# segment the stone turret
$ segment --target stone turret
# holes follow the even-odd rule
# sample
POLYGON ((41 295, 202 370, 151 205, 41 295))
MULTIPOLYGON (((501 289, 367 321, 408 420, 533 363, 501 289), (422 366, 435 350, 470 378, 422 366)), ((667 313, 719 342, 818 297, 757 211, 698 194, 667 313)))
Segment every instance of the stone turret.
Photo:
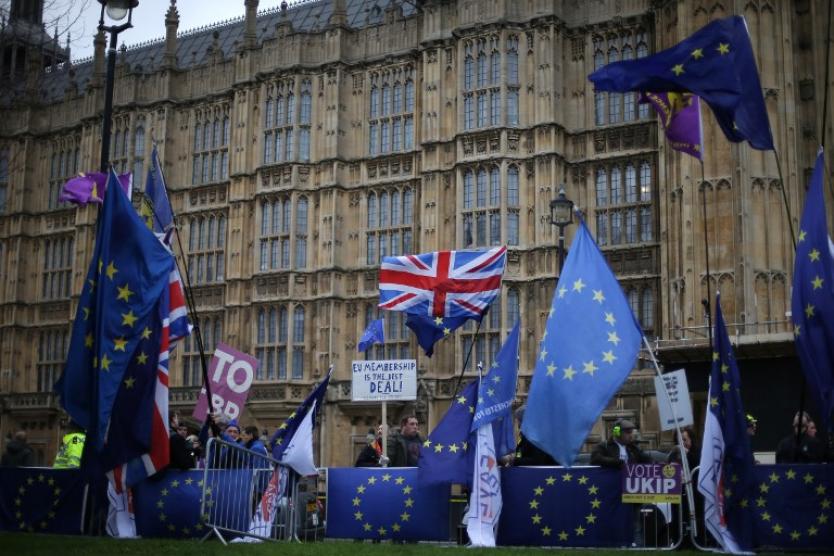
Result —
POLYGON ((244 40, 243 45, 244 49, 251 49, 255 47, 257 43, 257 11, 259 0, 245 0, 245 17, 244 40))
POLYGON ((162 65, 166 69, 175 69, 177 65, 176 50, 177 52, 177 33, 179 21, 179 16, 176 4, 176 0, 171 0, 170 5, 166 13, 165 22, 166 31, 165 48, 162 65))
POLYGON ((100 87, 104 85, 105 76, 106 74, 105 53, 106 39, 104 31, 99 29, 94 39, 93 72, 93 76, 90 82, 90 87, 100 87))
POLYGON ((343 26, 347 24, 347 12, 344 0, 332 0, 333 10, 328 23, 332 26, 343 26))

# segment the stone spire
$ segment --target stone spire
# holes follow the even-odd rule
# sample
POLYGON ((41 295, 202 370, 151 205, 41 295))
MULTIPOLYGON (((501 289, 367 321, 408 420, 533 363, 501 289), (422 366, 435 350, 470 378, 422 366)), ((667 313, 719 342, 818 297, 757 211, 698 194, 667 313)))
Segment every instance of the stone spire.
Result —
POLYGON ((250 49, 255 48, 257 41, 257 11, 259 0, 245 0, 245 21, 244 40, 243 49, 250 49))
POLYGON ((92 87, 100 87, 104 85, 105 73, 105 52, 106 40, 104 30, 99 30, 95 36, 94 41, 93 72, 93 77, 90 83, 92 87))
POLYGON ((176 54, 177 48, 177 33, 179 21, 179 15, 176 6, 176 0, 171 0, 170 5, 166 13, 165 22, 166 31, 165 50, 163 57, 162 67, 166 69, 172 69, 176 68, 177 62, 176 54))
POLYGON ((343 26, 347 24, 347 13, 344 0, 332 0, 332 12, 328 23, 332 26, 343 26))

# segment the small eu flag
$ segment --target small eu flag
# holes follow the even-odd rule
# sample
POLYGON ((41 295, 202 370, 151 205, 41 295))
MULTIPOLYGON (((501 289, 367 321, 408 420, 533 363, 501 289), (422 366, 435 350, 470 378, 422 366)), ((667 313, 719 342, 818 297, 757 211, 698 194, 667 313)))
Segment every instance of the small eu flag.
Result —
POLYGON ((415 333, 418 343, 423 349, 426 355, 430 357, 433 355, 434 344, 438 341, 450 335, 455 330, 464 324, 469 320, 468 317, 431 317, 423 315, 408 314, 406 320, 406 325, 415 333))
POLYGON ((418 462, 419 472, 418 476, 420 484, 450 483, 467 484, 472 480, 473 459, 471 458, 473 437, 470 433, 477 397, 479 380, 475 379, 469 383, 459 395, 452 400, 452 404, 422 446, 418 462))
POLYGON ((651 56, 608 64, 588 76, 598 91, 625 92, 629 91, 678 92, 690 92, 701 97, 711 108, 727 139, 733 142, 748 141, 754 149, 767 150, 774 148, 767 112, 751 43, 745 20, 738 15, 712 22, 678 44, 651 56))
POLYGON ((151 229, 156 233, 163 235, 167 233, 173 225, 173 212, 167 194, 165 181, 160 163, 156 145, 154 144, 151 155, 151 164, 148 171, 145 189, 146 202, 142 204, 140 211, 151 229))
POLYGON ((365 352, 375 343, 384 343, 384 332, 383 319, 380 318, 372 321, 367 327, 362 336, 358 344, 358 351, 365 352))
POLYGON ((115 173, 111 172, 106 196, 99 217, 95 247, 79 302, 64 371, 55 388, 60 395, 62 405, 72 418, 87 431, 87 444, 103 456, 108 469, 148 452, 151 441, 151 430, 157 367, 162 349, 160 339, 163 333, 163 312, 167 313, 170 274, 174 265, 173 257, 146 226, 118 185, 115 173), (110 422, 117 403, 135 403, 137 408, 124 428, 110 422))
POLYGON ((520 322, 517 321, 495 358, 491 366, 481 379, 479 393, 471 428, 473 434, 481 425, 492 424, 496 453, 499 457, 516 451, 512 413, 512 405, 516 395, 518 367, 518 355, 520 331, 520 322))
POLYGON ((630 373, 639 351, 642 332, 616 279, 583 221, 581 221, 557 285, 533 375, 522 430, 528 440, 566 466, 571 465, 591 428, 609 401, 630 373))
MULTIPOLYGON (((324 379, 292 413, 288 417, 285 422, 280 425, 270 439, 269 444, 273 458, 281 461, 295 434, 304 419, 315 402, 316 415, 323 407, 329 381, 332 375, 332 366, 324 379)), ((315 424, 315 413, 312 417, 313 426, 315 424)))
POLYGON ((739 372, 726 328, 720 304, 720 295, 716 295, 716 303, 714 331, 714 347, 709 385, 709 402, 705 422, 698 483, 698 489, 704 497, 704 518, 706 527, 726 552, 735 553, 753 548, 753 479, 753 459, 747 429, 747 423, 740 392, 741 385, 739 372))
POLYGON ((797 243, 792 300, 792 315, 796 347, 802 367, 824 421, 824 428, 830 431, 834 397, 834 261, 830 255, 823 186, 824 172, 824 156, 821 150, 818 155, 808 191, 797 243))

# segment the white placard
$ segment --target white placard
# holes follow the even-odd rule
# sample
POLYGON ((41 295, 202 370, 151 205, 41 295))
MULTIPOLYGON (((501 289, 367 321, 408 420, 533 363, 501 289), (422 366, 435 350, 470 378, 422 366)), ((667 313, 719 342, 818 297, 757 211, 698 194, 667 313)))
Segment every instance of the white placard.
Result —
POLYGON ((666 386, 668 397, 663 394, 662 388, 661 377, 655 376, 655 384, 661 427, 662 431, 674 430, 676 424, 673 415, 677 418, 677 425, 681 427, 693 425, 693 415, 686 376, 683 368, 662 375, 662 379, 666 386))
POLYGON ((416 385, 417 367, 416 360, 360 360, 352 362, 352 401, 405 401, 416 400, 416 385))

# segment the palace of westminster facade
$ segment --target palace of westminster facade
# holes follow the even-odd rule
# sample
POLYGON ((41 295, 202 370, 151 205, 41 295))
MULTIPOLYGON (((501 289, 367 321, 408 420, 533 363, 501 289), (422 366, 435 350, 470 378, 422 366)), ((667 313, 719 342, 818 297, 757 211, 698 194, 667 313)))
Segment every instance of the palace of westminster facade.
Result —
MULTIPOLYGON (((799 367, 793 351, 789 320, 793 252, 774 154, 727 142, 708 109, 704 109, 704 164, 669 149, 654 114, 632 94, 595 93, 586 76, 605 62, 644 56, 676 43, 714 18, 743 14, 750 30, 795 228, 818 144, 823 111, 826 3, 821 0, 327 0, 300 2, 258 13, 258 0, 236 0, 245 6, 245 18, 179 34, 176 2, 163 14, 167 37, 118 52, 110 162, 120 171, 134 171, 135 203, 141 194, 154 140, 159 149, 207 352, 220 341, 257 356, 261 363, 242 421, 272 431, 335 365, 318 440, 322 464, 351 465, 368 429, 379 421, 379 406, 350 402, 351 364, 366 323, 377 315, 379 260, 386 255, 506 245, 508 256, 502 294, 480 327, 466 326, 438 344, 434 357, 424 357, 399 314, 386 313, 386 342, 369 351, 368 358, 418 358, 418 401, 389 405, 390 424, 415 411, 425 435, 449 404, 468 349, 474 344, 467 375, 475 375, 474 361, 488 363, 517 318, 521 320, 519 404, 526 395, 558 272, 557 228, 550 223, 549 204, 563 184, 596 237, 665 368, 687 368, 697 421, 702 421, 709 353, 702 299, 707 297, 704 226, 710 243, 711 292, 721 289, 723 310, 737 348, 749 411, 777 408, 759 416, 775 437, 785 433, 798 395, 799 367)), ((98 35, 92 60, 71 62, 57 43, 19 47, 6 35, 0 80, 20 85, 6 96, 0 127, 0 434, 25 428, 41 462, 51 464, 66 419, 51 388, 61 371, 81 286, 93 246, 96 210, 57 202, 61 186, 70 175, 98 168, 105 73, 105 36, 98 35)), ((646 448, 668 447, 670 437, 660 436, 651 370, 644 357, 598 423, 588 442, 606 438, 606 421, 625 415, 639 422, 646 448)), ((184 341, 171 360, 171 407, 190 416, 201 382, 196 341, 184 341)), ((568 246, 576 225, 567 227, 568 246)))

